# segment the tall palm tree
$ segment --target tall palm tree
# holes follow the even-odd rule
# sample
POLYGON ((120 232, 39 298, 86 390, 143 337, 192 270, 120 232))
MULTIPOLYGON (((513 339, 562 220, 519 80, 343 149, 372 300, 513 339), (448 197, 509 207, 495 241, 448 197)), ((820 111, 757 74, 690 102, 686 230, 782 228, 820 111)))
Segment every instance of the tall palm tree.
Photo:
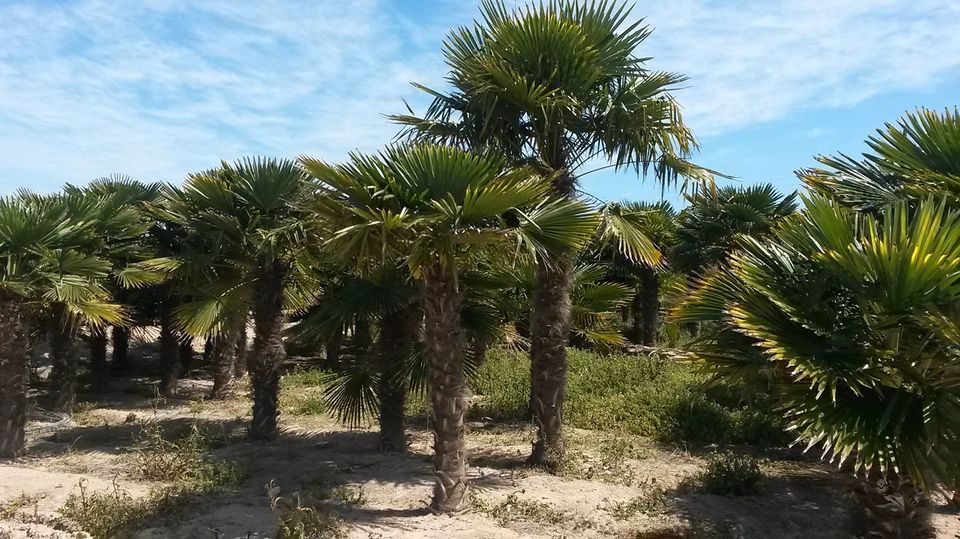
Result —
MULTIPOLYGON (((299 205, 310 192, 310 185, 299 167, 292 161, 263 158, 245 158, 233 163, 224 163, 217 169, 189 176, 182 189, 171 189, 164 207, 159 209, 167 219, 184 227, 190 236, 202 238, 207 252, 199 251, 214 263, 208 268, 218 276, 230 275, 213 294, 200 298, 200 303, 180 309, 181 314, 190 311, 215 321, 224 307, 232 314, 249 312, 244 308, 230 307, 224 298, 233 294, 247 295, 254 323, 254 340, 248 361, 253 389, 253 416, 250 428, 251 438, 272 438, 277 431, 279 413, 278 400, 280 368, 286 354, 282 340, 286 303, 296 302, 298 296, 289 292, 301 275, 298 259, 309 247, 305 234, 306 219, 299 205)), ((229 341, 221 345, 222 354, 230 355, 229 349, 235 346, 238 326, 246 316, 236 316, 231 324, 221 325, 231 329, 229 341)), ((170 263, 169 268, 191 271, 202 265, 183 259, 170 263)), ((221 356, 218 371, 226 378, 228 360, 221 356)))
MULTIPOLYGON (((679 108, 669 92, 685 79, 678 75, 650 70, 647 59, 634 53, 652 31, 640 21, 629 23, 631 8, 617 2, 545 1, 510 11, 501 0, 483 0, 480 20, 471 27, 456 28, 444 42, 444 55, 450 70, 447 79, 452 88, 448 94, 418 86, 435 98, 424 114, 394 115, 392 120, 407 126, 412 137, 498 152, 510 157, 517 164, 528 164, 552 177, 552 194, 570 200, 577 198, 577 176, 583 164, 604 157, 617 167, 650 174, 664 184, 673 184, 687 176, 705 182, 713 181, 709 173, 683 160, 697 145, 692 135, 682 122, 679 108)), ((540 261, 531 322, 531 391, 539 433, 530 460, 556 469, 563 454, 562 414, 567 372, 566 347, 569 334, 574 252, 569 250, 540 261)))
POLYGON ((352 155, 349 162, 335 167, 313 159, 301 158, 304 168, 320 180, 330 194, 317 201, 316 210, 332 222, 336 231, 327 244, 333 252, 366 265, 378 265, 390 260, 404 260, 414 277, 422 279, 423 336, 435 454, 436 479, 432 507, 438 513, 462 510, 470 504, 464 433, 465 408, 461 310, 465 292, 462 271, 487 250, 521 246, 538 255, 581 246, 595 233, 597 223, 592 210, 584 204, 569 202, 541 202, 550 188, 544 180, 523 169, 509 169, 506 158, 478 155, 448 146, 418 145, 393 147, 376 156, 352 155))
POLYGON ((110 268, 106 261, 79 252, 86 244, 92 223, 76 210, 76 201, 64 195, 44 197, 23 193, 17 196, 0 199, 0 332, 0 451, 0 457, 16 457, 23 451, 27 407, 27 334, 30 321, 49 314, 54 305, 64 326, 75 329, 82 320, 97 327, 120 321, 122 315, 118 305, 109 303, 102 282, 108 275, 110 268))
POLYGON ((729 376, 752 375, 761 361, 773 365, 773 382, 788 421, 799 440, 818 447, 840 462, 851 462, 856 470, 904 476, 923 486, 932 480, 955 486, 960 478, 960 399, 957 392, 960 362, 956 346, 960 324, 954 306, 960 297, 960 214, 941 199, 925 198, 912 207, 905 202, 894 203, 875 215, 853 212, 834 199, 815 195, 805 198, 805 211, 786 220, 769 238, 743 238, 728 267, 705 278, 676 313, 682 321, 706 321, 742 336, 743 347, 697 352, 703 361, 729 376))

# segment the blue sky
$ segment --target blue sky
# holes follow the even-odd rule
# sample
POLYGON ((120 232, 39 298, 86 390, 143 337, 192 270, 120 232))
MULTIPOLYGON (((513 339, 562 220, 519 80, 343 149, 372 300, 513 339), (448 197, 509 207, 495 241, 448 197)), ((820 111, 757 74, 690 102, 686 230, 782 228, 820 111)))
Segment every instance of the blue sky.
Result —
MULTIPOLYGON (((440 53, 441 40, 451 26, 469 23, 478 11, 473 0, 270 0, 242 2, 234 0, 117 2, 112 0, 0 1, 0 194, 26 186, 40 192, 118 172, 146 180, 180 181, 186 173, 249 154, 295 157, 301 153, 338 161, 351 150, 373 151, 389 141, 396 130, 381 114, 402 111, 404 98, 417 107, 425 102, 408 82, 442 86, 444 67, 440 53)), ((639 2, 634 12, 657 30, 638 53, 654 57, 652 67, 688 74, 690 81, 676 95, 703 147, 695 160, 747 183, 770 182, 787 191, 799 187, 792 171, 813 164, 814 154, 862 151, 864 136, 916 106, 940 108, 960 105, 960 2, 945 0, 675 0, 671 2, 639 2)), ((659 199, 661 189, 630 174, 605 171, 585 176, 583 189, 603 198, 659 199)), ((677 200, 677 192, 666 192, 666 199, 677 200)))

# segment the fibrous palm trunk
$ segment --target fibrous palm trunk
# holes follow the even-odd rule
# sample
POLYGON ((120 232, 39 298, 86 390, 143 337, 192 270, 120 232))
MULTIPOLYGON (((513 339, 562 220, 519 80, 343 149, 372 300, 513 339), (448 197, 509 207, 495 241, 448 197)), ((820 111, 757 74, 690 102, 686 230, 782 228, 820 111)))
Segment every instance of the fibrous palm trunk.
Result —
POLYGON ((325 358, 324 367, 331 369, 335 369, 340 366, 342 342, 343 340, 343 328, 339 327, 327 341, 325 344, 325 358))
POLYGON ((112 342, 113 346, 112 361, 114 368, 129 368, 129 345, 130 331, 128 327, 114 326, 112 330, 112 342))
MULTIPOLYGON (((538 262, 530 321, 531 339, 531 383, 530 406, 537 429, 537 436, 528 462, 543 467, 552 472, 558 470, 564 455, 562 424, 567 378, 567 361, 566 348, 569 342, 575 253, 565 252, 538 262)), ((559 197, 574 198, 576 179, 567 170, 564 138, 562 129, 555 129, 541 144, 541 153, 552 169, 558 172, 553 181, 553 191, 559 197)))
POLYGON ((407 446, 405 431, 405 407, 407 391, 406 381, 403 377, 405 361, 415 347, 419 331, 421 314, 418 304, 409 306, 382 314, 378 351, 380 378, 378 386, 378 399, 380 404, 379 423, 379 446, 382 451, 405 451, 407 446))
POLYGON ((159 362, 161 373, 160 392, 165 396, 176 396, 178 380, 181 369, 179 354, 179 347, 174 327, 172 308, 169 301, 165 301, 161 309, 159 348, 159 362))
POLYGON ((434 511, 444 513, 462 511, 470 506, 464 430, 464 418, 466 410, 465 379, 461 363, 460 316, 462 294, 458 289, 453 276, 448 275, 438 263, 424 270, 424 350, 428 373, 430 412, 430 424, 434 434, 434 463, 436 479, 431 507, 434 511))
POLYGON ((106 387, 107 377, 106 371, 107 349, 107 341, 106 328, 100 327, 91 327, 89 344, 90 354, 90 366, 92 381, 92 385, 95 390, 100 391, 106 387))
POLYGON ((49 398, 51 409, 58 412, 71 412, 76 399, 78 379, 78 357, 74 335, 70 327, 60 323, 54 323, 51 333, 51 348, 50 355, 52 362, 52 367, 49 382, 49 398))
POLYGON ((193 347, 193 338, 183 334, 179 342, 179 348, 180 376, 185 377, 189 375, 194 365, 195 355, 193 347))
POLYGON ((571 295, 573 283, 573 254, 556 256, 553 260, 539 262, 531 318, 531 387, 530 406, 537 429, 537 436, 529 462, 555 472, 560 466, 564 452, 562 425, 567 376, 567 362, 566 349, 570 330, 571 308, 571 295))
POLYGON ((2 298, 0 302, 0 458, 14 458, 23 453, 28 404, 27 397, 27 385, 28 377, 27 358, 29 340, 21 307, 18 301, 2 298))
POLYGON ((204 346, 201 358, 202 368, 207 368, 210 364, 212 360, 214 351, 214 339, 211 337, 207 337, 204 342, 204 346))
POLYGON ((248 361, 248 342, 247 319, 245 314, 243 322, 240 326, 240 330, 235 349, 234 364, 234 374, 235 378, 242 378, 247 375, 248 367, 247 363, 248 361))
POLYGON ((254 322, 255 332, 252 353, 249 364, 254 398, 252 423, 250 429, 250 437, 258 439, 270 439, 276 434, 279 414, 279 369, 286 355, 282 339, 283 317, 283 292, 286 269, 281 263, 272 263, 262 268, 254 288, 254 322))
POLYGON ((227 323, 223 333, 215 337, 214 341, 212 362, 214 383, 211 392, 211 398, 220 399, 225 398, 228 394, 234 378, 235 363, 237 343, 240 333, 240 324, 236 321, 227 323))
POLYGON ((660 304, 659 299, 659 275, 651 268, 645 267, 641 269, 640 278, 640 294, 642 298, 640 311, 634 314, 640 316, 641 338, 641 343, 645 346, 654 346, 656 342, 660 304))
POLYGON ((898 538, 903 537, 931 539, 937 537, 936 530, 931 521, 932 505, 928 495, 912 481, 891 473, 884 477, 878 473, 873 473, 867 478, 856 478, 853 490, 857 502, 862 512, 854 517, 854 526, 857 537, 883 537, 898 538))

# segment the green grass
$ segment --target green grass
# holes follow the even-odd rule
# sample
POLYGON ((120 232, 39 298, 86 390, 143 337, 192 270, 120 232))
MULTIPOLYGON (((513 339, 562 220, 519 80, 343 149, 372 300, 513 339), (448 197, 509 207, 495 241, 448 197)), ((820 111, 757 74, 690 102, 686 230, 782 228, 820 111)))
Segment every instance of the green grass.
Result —
MULTIPOLYGON (((565 417, 567 425, 586 429, 622 432, 651 437, 667 443, 701 445, 714 443, 727 444, 777 445, 785 441, 781 420, 769 405, 746 405, 733 390, 704 389, 702 376, 691 366, 670 361, 634 355, 602 355, 571 349, 569 353, 569 368, 565 417)), ((471 382, 472 390, 479 396, 472 412, 475 416, 510 421, 528 421, 529 361, 527 354, 493 350, 471 382)))
POLYGON ((322 390, 324 372, 319 370, 301 370, 284 376, 281 383, 280 404, 283 413, 296 416, 317 415, 325 414, 327 411, 322 390))

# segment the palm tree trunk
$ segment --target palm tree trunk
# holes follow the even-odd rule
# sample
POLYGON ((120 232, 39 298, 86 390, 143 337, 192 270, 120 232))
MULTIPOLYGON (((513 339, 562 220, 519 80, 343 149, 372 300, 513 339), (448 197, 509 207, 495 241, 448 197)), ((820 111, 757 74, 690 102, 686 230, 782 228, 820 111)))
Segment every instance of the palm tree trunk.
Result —
POLYGON ((113 346, 112 361, 114 368, 122 368, 124 369, 129 367, 129 345, 130 331, 128 327, 114 326, 112 330, 112 342, 113 346))
POLYGON ((571 295, 573 283, 573 253, 555 257, 550 262, 542 261, 538 264, 531 319, 531 409, 537 428, 537 437, 529 460, 531 464, 543 466, 552 472, 558 470, 564 454, 564 444, 562 432, 563 409, 567 378, 567 362, 566 349, 569 334, 571 311, 571 295))
POLYGON ((245 314, 243 322, 240 327, 240 331, 236 345, 234 361, 234 376, 238 379, 246 377, 248 369, 248 330, 247 325, 248 321, 245 314))
POLYGON ((343 328, 339 327, 327 341, 325 345, 325 358, 324 365, 326 368, 335 369, 340 366, 341 352, 343 337, 343 328))
POLYGON ((28 374, 27 360, 29 340, 27 334, 24 317, 19 301, 2 297, 0 301, 0 458, 14 458, 23 453, 28 404, 27 398, 28 374))
POLYGON ((470 502, 464 431, 464 418, 467 404, 464 393, 465 379, 461 363, 460 314, 462 295, 453 279, 438 263, 424 270, 424 340, 429 388, 428 394, 431 407, 430 423, 434 434, 434 463, 436 479, 431 507, 436 512, 445 513, 461 511, 469 507, 470 502))
POLYGON ((90 354, 90 365, 93 388, 97 391, 102 391, 106 386, 107 376, 106 372, 107 348, 107 341, 106 328, 91 327, 89 344, 90 354))
POLYGON ((179 348, 178 352, 180 365, 180 377, 187 377, 193 368, 195 357, 193 346, 194 338, 184 334, 179 341, 179 348))
POLYGON ((177 392, 178 379, 181 368, 178 351, 179 347, 173 326, 174 322, 173 317, 172 306, 167 299, 161 307, 161 312, 159 346, 159 362, 161 373, 160 393, 166 396, 175 396, 177 392))
POLYGON ((202 368, 205 368, 209 366, 212 360, 214 351, 214 339, 210 337, 207 337, 204 342, 204 346, 201 358, 202 368))
POLYGON ((385 314, 381 317, 379 349, 378 354, 380 365, 380 378, 378 386, 378 398, 380 406, 379 421, 379 446, 382 451, 405 451, 407 446, 405 431, 405 407, 407 390, 406 382, 403 378, 405 360, 413 350, 417 342, 421 316, 419 305, 409 305, 402 308, 385 314))
POLYGON ((257 439, 270 439, 276 435, 279 412, 279 369, 286 355, 282 340, 283 318, 283 292, 286 269, 280 262, 275 262, 262 268, 254 289, 254 322, 255 332, 250 367, 254 398, 252 423, 250 429, 250 437, 257 439))
POLYGON ((73 333, 70 327, 55 321, 51 334, 51 352, 52 368, 49 381, 49 398, 51 409, 58 412, 70 413, 76 400, 78 369, 78 356, 73 333))
POLYGON ((224 333, 214 338, 213 365, 213 374, 214 382, 210 397, 216 399, 222 399, 226 397, 233 382, 236 359, 237 344, 240 334, 240 324, 236 322, 227 322, 224 333))
POLYGON ((656 342, 660 304, 659 299, 659 276, 652 268, 644 267, 641 271, 641 283, 642 307, 639 313, 641 317, 641 343, 645 346, 654 346, 656 342))
POLYGON ((630 316, 631 320, 630 335, 630 340, 635 344, 643 344, 643 301, 642 284, 634 293, 630 306, 630 316))

